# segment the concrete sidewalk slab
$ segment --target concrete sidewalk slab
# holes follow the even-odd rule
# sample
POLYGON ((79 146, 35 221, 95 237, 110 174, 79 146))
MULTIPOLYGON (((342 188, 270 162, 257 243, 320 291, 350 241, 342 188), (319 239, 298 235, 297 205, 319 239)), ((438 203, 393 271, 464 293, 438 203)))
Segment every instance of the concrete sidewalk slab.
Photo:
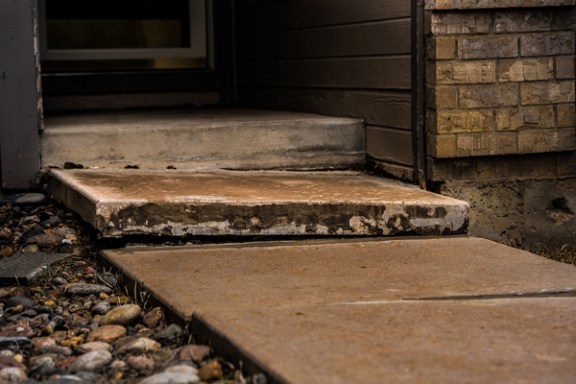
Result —
POLYGON ((281 235, 295 235, 312 236, 323 235, 366 236, 408 234, 427 235, 465 233, 468 222, 468 203, 425 191, 413 185, 354 172, 207 171, 203 172, 126 170, 51 170, 50 191, 54 198, 78 213, 104 236, 112 237, 134 234, 154 234, 174 236, 197 235, 234 235, 238 236, 281 235))
POLYGON ((102 251, 102 256, 133 280, 141 283, 151 294, 184 320, 190 320, 197 337, 223 350, 234 350, 248 366, 265 371, 274 382, 303 383, 440 383, 531 382, 570 383, 576 375, 576 337, 576 268, 486 240, 466 237, 392 240, 335 240, 239 244, 169 248, 132 248, 102 251))
POLYGON ((237 347, 244 362, 248 360, 258 369, 265 371, 273 382, 284 383, 377 384, 418 383, 434 384, 459 383, 537 383, 566 384, 573 383, 576 376, 576 342, 574 330, 576 326, 576 298, 567 298, 482 300, 474 301, 409 302, 396 300, 364 305, 352 304, 236 309, 214 308, 201 311, 194 316, 195 334, 207 335, 200 341, 210 342, 221 349, 227 344, 237 347))

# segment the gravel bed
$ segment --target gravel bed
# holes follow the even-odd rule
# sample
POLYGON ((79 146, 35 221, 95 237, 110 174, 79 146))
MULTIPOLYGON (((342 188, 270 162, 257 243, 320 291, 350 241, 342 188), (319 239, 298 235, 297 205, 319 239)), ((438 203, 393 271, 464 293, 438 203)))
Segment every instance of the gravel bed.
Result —
POLYGON ((97 251, 91 232, 77 216, 49 200, 43 194, 20 194, 0 198, 0 264, 16 257, 33 258, 48 254, 64 254, 63 259, 52 264, 43 275, 24 284, 20 281, 0 287, 0 382, 99 383, 252 383, 265 384, 265 376, 245 377, 239 369, 213 353, 208 346, 195 344, 191 335, 176 323, 169 323, 161 307, 153 307, 145 300, 132 300, 126 291, 118 282, 119 277, 97 263, 97 251))

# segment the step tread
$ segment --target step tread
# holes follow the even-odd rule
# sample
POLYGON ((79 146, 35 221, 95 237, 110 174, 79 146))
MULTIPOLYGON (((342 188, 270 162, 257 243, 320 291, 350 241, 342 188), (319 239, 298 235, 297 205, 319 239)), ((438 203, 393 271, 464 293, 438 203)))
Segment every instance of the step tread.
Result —
POLYGON ((80 163, 85 167, 123 168, 127 165, 135 165, 149 169, 164 169, 169 165, 181 168, 209 167, 214 168, 307 168, 338 167, 362 164, 365 156, 364 127, 362 120, 292 112, 243 109, 215 109, 195 109, 124 111, 47 116, 41 138, 41 151, 44 165, 62 166, 66 162, 80 163))
POLYGON ((53 170, 50 185, 53 196, 81 214, 85 219, 105 235, 136 233, 163 233, 173 235, 372 235, 388 235, 402 233, 439 234, 448 233, 462 233, 467 227, 468 203, 422 190, 413 185, 354 172, 218 171, 85 170, 53 170))

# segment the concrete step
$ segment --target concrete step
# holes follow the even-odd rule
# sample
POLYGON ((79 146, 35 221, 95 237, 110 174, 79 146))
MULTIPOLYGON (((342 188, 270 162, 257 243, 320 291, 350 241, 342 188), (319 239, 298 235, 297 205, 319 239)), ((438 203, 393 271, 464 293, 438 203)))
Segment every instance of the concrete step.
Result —
POLYGON ((468 221, 468 203, 424 191, 413 185, 349 171, 323 172, 249 171, 215 171, 195 172, 174 170, 166 171, 134 170, 51 170, 50 192, 54 198, 78 213, 105 237, 114 237, 137 234, 152 234, 173 236, 200 235, 270 236, 279 235, 324 236, 360 236, 425 235, 458 234, 466 232, 468 221))
POLYGON ((219 352, 228 352, 230 359, 242 363, 248 370, 265 372, 271 383, 573 383, 576 376, 574 333, 576 326, 576 268, 483 239, 455 236, 438 238, 300 241, 159 248, 137 247, 103 251, 101 256, 167 307, 169 311, 191 326, 196 341, 209 343, 219 352))
POLYGON ((44 130, 41 136, 41 150, 43 165, 62 166, 67 162, 79 163, 85 167, 118 168, 133 166, 148 169, 165 169, 169 166, 179 168, 228 168, 232 169, 307 168, 341 167, 362 164, 365 156, 364 145, 364 126, 362 121, 357 119, 328 117, 314 114, 261 110, 212 108, 202 109, 124 111, 46 116, 44 130))

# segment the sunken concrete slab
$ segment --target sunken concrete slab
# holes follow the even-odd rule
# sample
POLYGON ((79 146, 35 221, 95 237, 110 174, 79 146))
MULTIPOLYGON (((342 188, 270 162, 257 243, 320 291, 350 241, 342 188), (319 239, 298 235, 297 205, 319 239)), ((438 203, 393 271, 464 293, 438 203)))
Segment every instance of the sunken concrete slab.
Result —
POLYGON ((411 383, 420 382, 433 383, 538 382, 570 383, 576 375, 576 347, 572 330, 576 325, 576 268, 486 240, 466 237, 446 237, 393 240, 325 240, 218 245, 171 248, 132 248, 102 251, 102 257, 139 283, 174 313, 190 323, 198 338, 223 351, 231 351, 249 368, 266 372, 272 382, 289 383, 411 383))
POLYGON ((78 113, 45 117, 45 130, 41 134, 41 150, 43 165, 63 166, 67 162, 79 163, 86 167, 123 168, 127 166, 138 166, 145 169, 164 169, 168 166, 183 168, 299 168, 338 167, 362 164, 364 160, 364 124, 360 119, 340 118, 304 113, 246 109, 228 109, 214 108, 208 109, 190 108, 186 109, 125 111, 78 113))
POLYGON ((0 285, 17 285, 22 284, 27 285, 34 282, 40 277, 49 272, 52 265, 62 260, 72 256, 72 254, 62 253, 50 253, 38 252, 32 253, 18 252, 11 257, 0 260, 0 285))
POLYGON ((412 185, 353 172, 213 171, 207 172, 123 170, 110 171, 100 170, 53 170, 49 189, 53 197, 78 213, 106 237, 134 234, 157 234, 174 236, 195 235, 378 235, 418 234, 425 235, 464 233, 468 223, 468 203, 424 191, 412 185))

